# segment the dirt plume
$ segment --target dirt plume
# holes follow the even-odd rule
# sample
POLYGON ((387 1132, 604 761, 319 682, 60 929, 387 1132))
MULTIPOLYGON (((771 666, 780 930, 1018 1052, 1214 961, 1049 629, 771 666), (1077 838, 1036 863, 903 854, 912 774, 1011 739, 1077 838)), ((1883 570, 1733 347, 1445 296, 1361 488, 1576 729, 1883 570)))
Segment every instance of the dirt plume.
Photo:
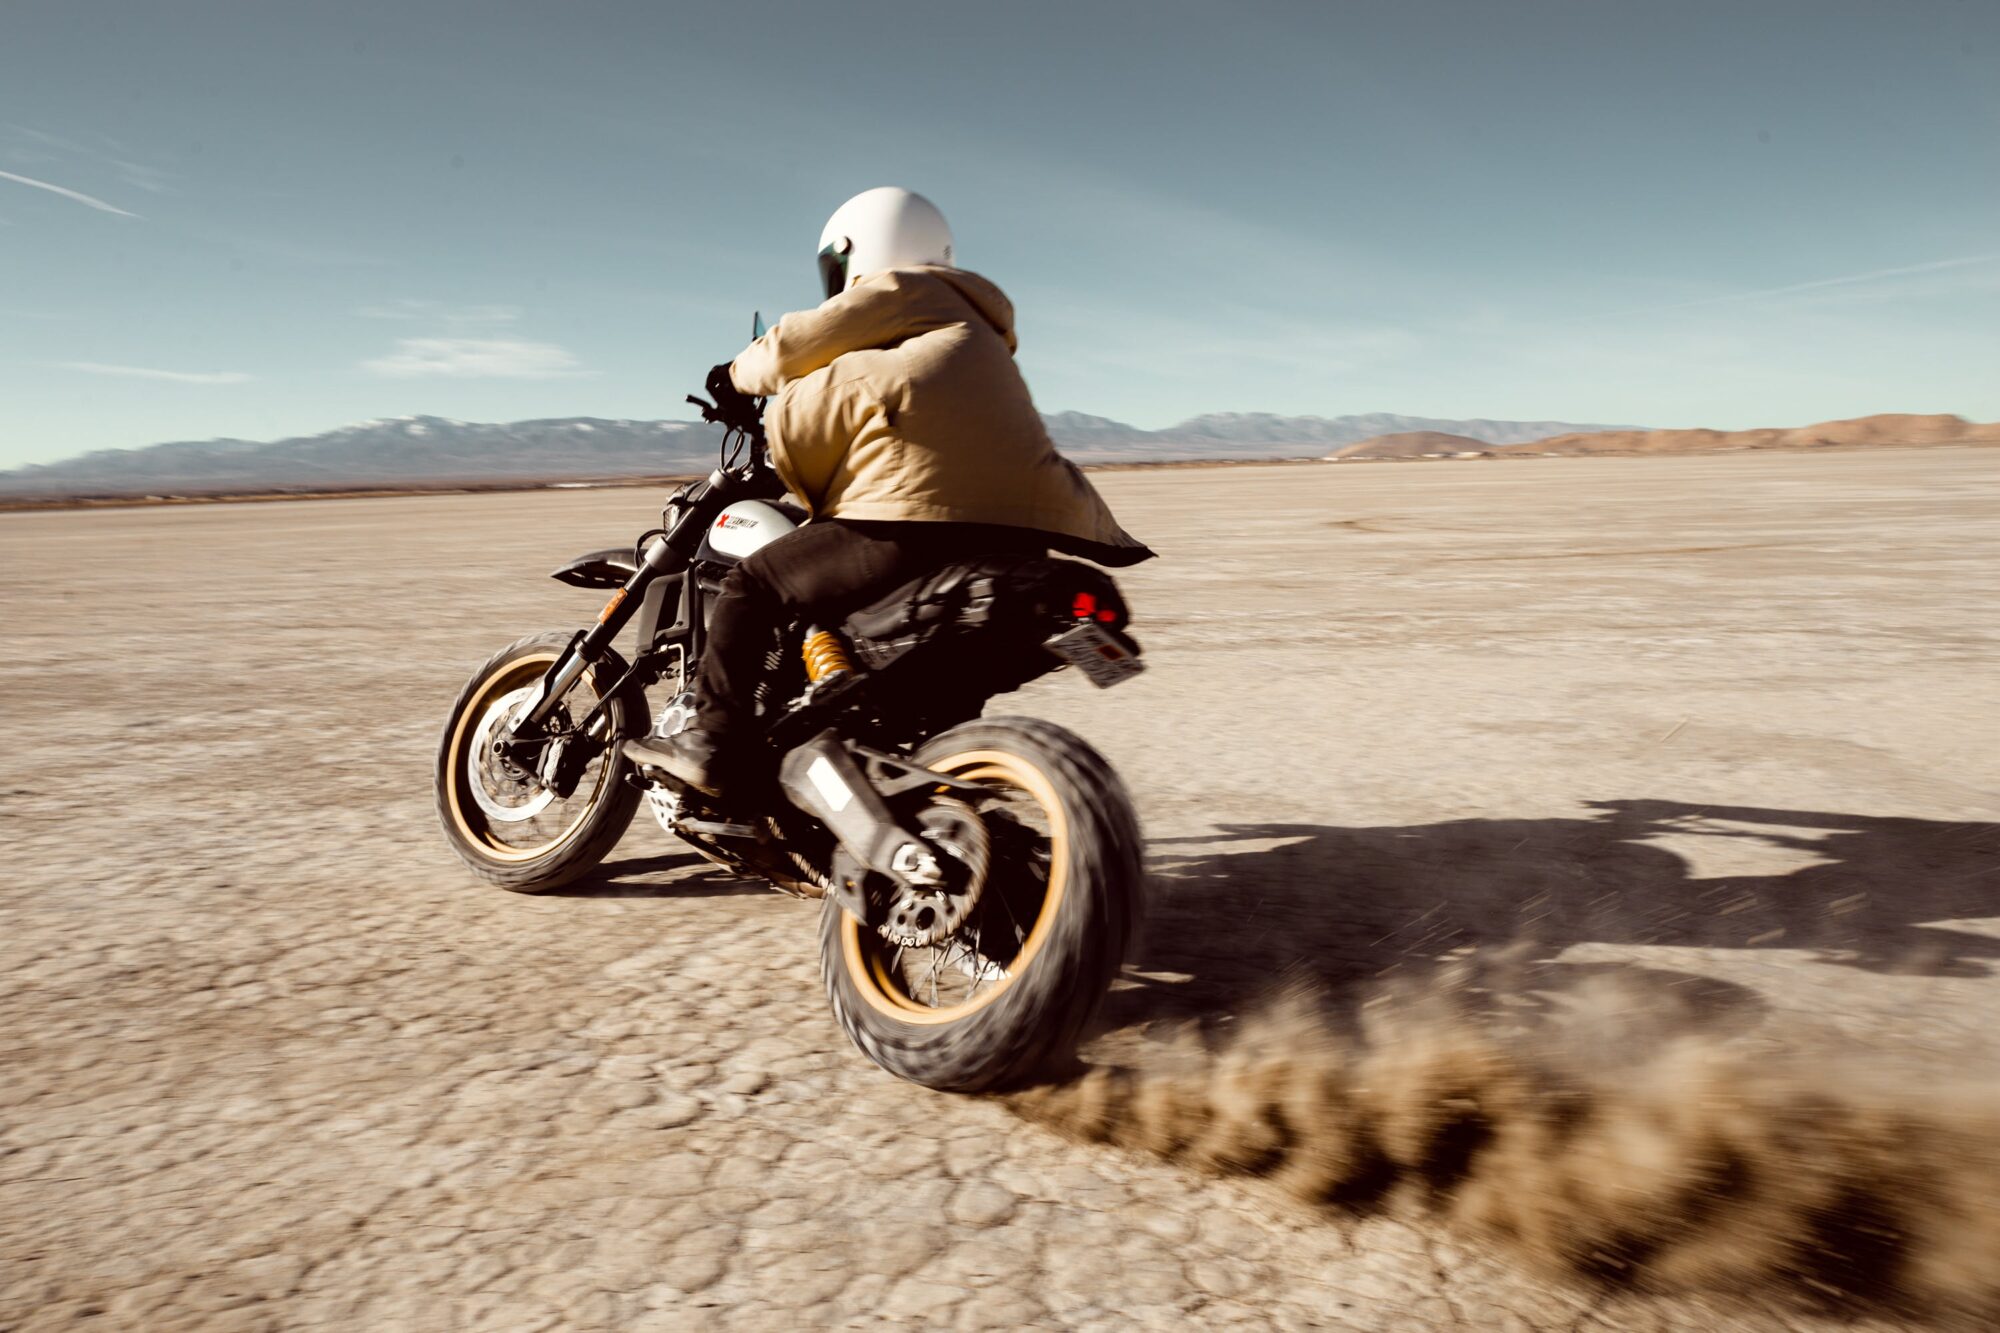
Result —
POLYGON ((1419 1207, 1466 1231, 1498 1242, 1542 1272, 1644 1290, 1778 1291, 1809 1304, 1973 1321, 2000 1315, 2000 1102, 1993 1087, 1946 1089, 1828 1065, 1798 1052, 1755 1050, 1703 1031, 1652 1031, 1608 984, 1574 997, 1567 1021, 1511 1032, 1475 1015, 1450 987, 1382 998, 1345 1024, 1309 994, 1288 994, 1217 1042, 1188 1037, 1163 1056, 1015 1095, 1017 1112, 1080 1139, 1149 1151, 1212 1173, 1263 1176, 1306 1202, 1349 1211, 1419 1207))

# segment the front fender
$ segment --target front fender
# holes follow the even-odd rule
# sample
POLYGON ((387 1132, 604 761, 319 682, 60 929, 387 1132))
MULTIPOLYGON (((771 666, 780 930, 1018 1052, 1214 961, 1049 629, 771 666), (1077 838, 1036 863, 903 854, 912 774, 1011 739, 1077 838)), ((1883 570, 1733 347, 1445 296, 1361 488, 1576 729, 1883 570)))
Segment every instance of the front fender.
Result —
POLYGON ((573 586, 599 588, 621 588, 638 569, 631 548, 609 548, 580 556, 553 570, 550 577, 573 586))

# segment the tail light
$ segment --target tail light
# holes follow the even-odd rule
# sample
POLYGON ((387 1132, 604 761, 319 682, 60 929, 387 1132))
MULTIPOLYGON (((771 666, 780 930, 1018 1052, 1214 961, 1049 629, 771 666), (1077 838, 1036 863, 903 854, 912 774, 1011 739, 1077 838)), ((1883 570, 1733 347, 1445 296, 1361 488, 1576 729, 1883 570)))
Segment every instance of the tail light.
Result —
POLYGON ((1075 593, 1071 607, 1072 619, 1080 621, 1094 621, 1120 629, 1130 620, 1121 601, 1110 593, 1100 594, 1085 590, 1075 593))

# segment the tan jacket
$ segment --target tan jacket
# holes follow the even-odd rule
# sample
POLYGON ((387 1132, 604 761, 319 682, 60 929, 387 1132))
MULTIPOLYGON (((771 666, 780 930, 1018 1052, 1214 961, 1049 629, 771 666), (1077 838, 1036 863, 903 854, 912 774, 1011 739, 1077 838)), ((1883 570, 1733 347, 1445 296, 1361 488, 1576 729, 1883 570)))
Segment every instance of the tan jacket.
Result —
POLYGON ((733 361, 732 378, 741 393, 774 398, 764 418, 773 461, 782 480, 817 516, 864 520, 976 522, 1049 532, 1060 547, 1114 566, 1135 563, 1153 554, 1119 527, 1105 503, 1079 469, 1057 453, 1011 356, 1016 346, 1011 303, 995 285, 973 272, 925 265, 869 275, 812 311, 791 313, 733 361))

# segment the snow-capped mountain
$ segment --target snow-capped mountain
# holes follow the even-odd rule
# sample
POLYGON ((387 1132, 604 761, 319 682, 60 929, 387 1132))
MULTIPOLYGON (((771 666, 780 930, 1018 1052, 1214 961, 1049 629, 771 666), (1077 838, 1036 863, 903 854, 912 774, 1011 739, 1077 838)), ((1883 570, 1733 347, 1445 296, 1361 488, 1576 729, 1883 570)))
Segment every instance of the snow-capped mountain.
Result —
MULTIPOLYGON (((223 439, 91 452, 65 461, 0 472, 0 494, 41 497, 224 493, 617 479, 705 472, 714 462, 721 432, 703 423, 578 417, 487 424, 420 416, 364 421, 316 435, 268 442, 223 439)), ((1104 417, 1066 411, 1044 417, 1052 435, 1069 456, 1083 463, 1298 457, 1313 456, 1388 432, 1438 430, 1498 445, 1599 428, 1556 422, 1458 421, 1374 414, 1330 418, 1228 413, 1201 416, 1162 430, 1148 431, 1104 417)))

